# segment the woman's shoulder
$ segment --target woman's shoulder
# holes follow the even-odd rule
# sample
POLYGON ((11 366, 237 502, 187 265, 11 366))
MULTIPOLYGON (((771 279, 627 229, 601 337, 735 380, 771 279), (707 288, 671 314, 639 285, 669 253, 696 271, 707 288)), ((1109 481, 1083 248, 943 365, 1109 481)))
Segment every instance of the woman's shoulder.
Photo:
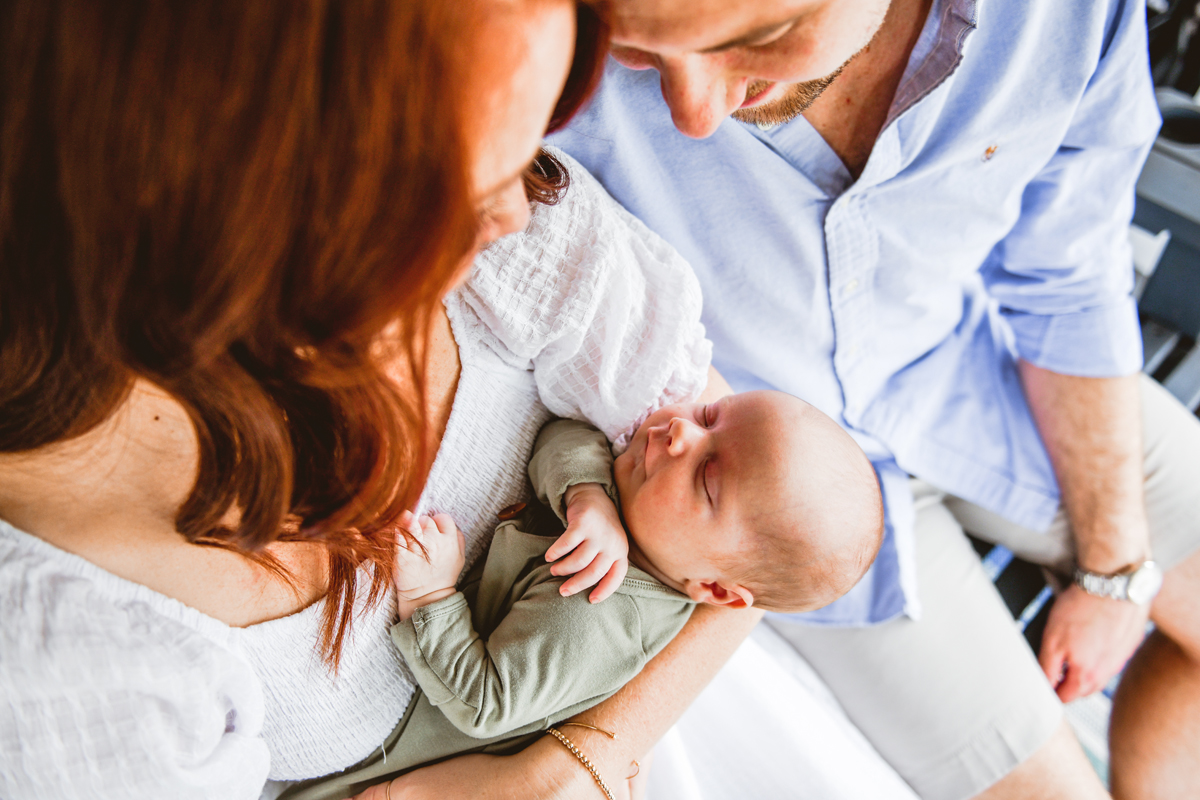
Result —
POLYGON ((256 797, 266 777, 270 759, 260 735, 263 717, 262 695, 257 679, 242 659, 146 602, 111 590, 68 554, 0 522, 0 659, 0 692, 7 700, 0 714, 1 796, 24 796, 29 786, 57 788, 64 796, 76 794, 86 784, 90 797, 158 797, 165 786, 179 797, 256 797))

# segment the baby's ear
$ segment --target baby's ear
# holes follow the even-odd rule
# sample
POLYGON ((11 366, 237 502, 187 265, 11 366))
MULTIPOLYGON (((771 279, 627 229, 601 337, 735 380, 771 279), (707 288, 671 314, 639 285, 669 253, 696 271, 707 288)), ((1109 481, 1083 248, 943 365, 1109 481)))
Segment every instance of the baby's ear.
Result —
POLYGON ((726 585, 718 581, 705 582, 701 581, 687 583, 686 592, 696 602, 733 608, 747 608, 752 606, 754 601, 752 592, 744 586, 734 583, 726 585))

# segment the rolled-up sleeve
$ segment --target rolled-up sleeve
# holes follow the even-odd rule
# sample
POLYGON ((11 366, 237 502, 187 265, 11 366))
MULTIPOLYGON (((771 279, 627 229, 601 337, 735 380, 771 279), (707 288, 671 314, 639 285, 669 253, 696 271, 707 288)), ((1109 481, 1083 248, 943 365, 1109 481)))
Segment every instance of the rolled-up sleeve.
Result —
POLYGON ((1133 208, 1136 181, 1160 123, 1147 62, 1144 4, 1125 0, 1113 2, 1095 72, 1080 99, 1061 146, 1023 193, 1021 215, 1011 231, 993 250, 983 276, 1014 334, 1018 356, 1032 364, 1056 372, 1091 377, 1116 377, 1138 371, 1143 357, 1136 308, 1132 298, 1133 272, 1128 230, 1133 208))

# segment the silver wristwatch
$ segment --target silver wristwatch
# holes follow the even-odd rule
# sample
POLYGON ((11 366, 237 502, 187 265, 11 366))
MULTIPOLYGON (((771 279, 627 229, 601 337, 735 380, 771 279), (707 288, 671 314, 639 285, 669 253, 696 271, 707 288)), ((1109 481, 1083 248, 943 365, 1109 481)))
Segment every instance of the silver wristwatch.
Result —
POLYGON ((1074 582, 1086 592, 1093 595, 1127 601, 1139 605, 1146 605, 1154 599, 1161 588, 1163 580, 1163 572, 1155 562, 1149 560, 1112 575, 1097 574, 1077 568, 1074 573, 1074 582))

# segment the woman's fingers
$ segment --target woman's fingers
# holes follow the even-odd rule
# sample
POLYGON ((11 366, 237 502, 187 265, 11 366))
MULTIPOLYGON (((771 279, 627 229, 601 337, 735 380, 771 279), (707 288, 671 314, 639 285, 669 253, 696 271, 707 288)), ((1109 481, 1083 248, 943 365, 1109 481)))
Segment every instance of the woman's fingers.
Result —
POLYGON ((622 583, 627 573, 628 563, 626 559, 618 559, 603 576, 599 583, 589 596, 589 602, 596 603, 601 602, 613 594, 622 583))
POLYGON ((387 789, 389 785, 385 783, 370 787, 349 800, 386 800, 387 796, 387 789))

